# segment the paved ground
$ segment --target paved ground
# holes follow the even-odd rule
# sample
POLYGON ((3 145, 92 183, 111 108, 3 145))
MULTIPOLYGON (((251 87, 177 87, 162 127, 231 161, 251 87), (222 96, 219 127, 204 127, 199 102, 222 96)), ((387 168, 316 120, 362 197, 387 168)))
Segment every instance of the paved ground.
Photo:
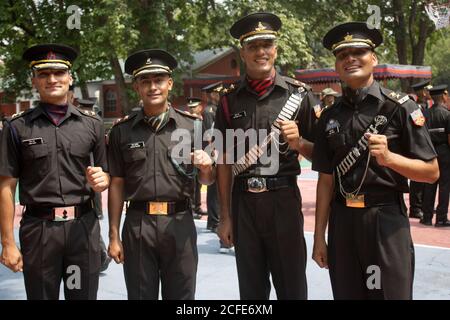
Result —
MULTIPOLYGON (((416 270, 414 288, 414 299, 429 299, 450 300, 450 229, 440 229, 422 226, 417 220, 411 220, 411 228, 414 241, 416 245, 416 270)), ((219 245, 216 235, 206 230, 206 220, 197 220, 199 262, 196 299, 239 299, 235 262, 233 252, 226 254, 218 254, 219 245)), ((305 217, 305 233, 309 257, 312 249, 312 233, 314 226, 314 213, 316 174, 305 168, 299 183, 303 198, 303 209, 305 217)), ((107 271, 100 277, 98 299, 126 299, 126 293, 123 275, 122 266, 112 263, 107 271)), ((315 263, 309 258, 307 272, 310 299, 332 299, 328 272, 317 267, 315 263)), ((7 270, 4 266, 0 266, 0 299, 26 299, 22 274, 15 274, 7 270)), ((101 221, 103 237, 107 240, 107 219, 101 221)), ((271 298, 276 299, 275 293, 271 292, 271 298)), ((106 192, 103 196, 105 205, 106 192)), ((205 194, 203 192, 202 196, 204 201, 205 194)))

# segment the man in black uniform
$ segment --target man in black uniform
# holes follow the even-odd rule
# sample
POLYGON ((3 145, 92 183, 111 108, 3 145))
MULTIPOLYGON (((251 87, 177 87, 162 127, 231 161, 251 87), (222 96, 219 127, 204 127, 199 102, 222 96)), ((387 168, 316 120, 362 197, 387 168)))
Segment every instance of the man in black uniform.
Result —
POLYGON ((438 155, 438 161, 440 172, 440 177, 437 183, 431 184, 425 184, 423 200, 423 219, 419 222, 425 225, 431 225, 435 201, 437 187, 439 184, 438 203, 436 210, 436 220, 435 227, 450 227, 450 222, 447 217, 449 204, 450 182, 450 113, 447 108, 448 98, 447 85, 438 85, 429 89, 430 94, 434 102, 433 106, 425 112, 426 121, 432 141, 438 155))
MULTIPOLYGON (((422 203, 423 205, 423 194, 425 185, 426 184, 410 180, 410 195, 409 200, 410 206, 409 213, 409 217, 412 218, 423 219, 422 203)), ((423 113, 428 109, 428 104, 429 94, 428 89, 431 88, 430 80, 425 80, 410 86, 412 87, 417 97, 417 104, 421 109, 423 113)))
POLYGON ((108 150, 108 159, 112 178, 108 202, 110 228, 109 233, 110 237, 109 254, 118 263, 124 262, 124 273, 129 299, 158 299, 159 283, 161 279, 162 299, 194 299, 198 258, 196 242, 196 232, 189 201, 196 179, 205 184, 210 184, 213 180, 214 173, 211 160, 205 152, 196 148, 192 155, 196 169, 191 164, 191 154, 192 134, 201 134, 201 122, 191 115, 172 108, 167 99, 173 84, 171 74, 177 65, 176 60, 168 53, 162 50, 143 50, 130 55, 125 62, 125 71, 134 77, 133 85, 143 102, 143 109, 133 112, 113 126, 110 135, 108 150), (119 227, 124 200, 130 201, 127 211, 122 233, 123 247, 119 235, 119 227), (180 143, 183 149, 179 152, 180 143), (178 142, 181 136, 183 142, 178 142))
MULTIPOLYGON (((192 207, 193 215, 194 219, 201 219, 203 215, 207 215, 207 212, 204 212, 201 208, 201 187, 202 187, 201 183, 197 181, 195 184, 195 188, 194 193, 192 197, 192 207)), ((202 119, 202 99, 195 97, 188 97, 187 100, 187 106, 189 109, 189 113, 198 118, 202 119)))
MULTIPOLYGON (((220 98, 220 93, 223 88, 222 82, 217 82, 202 88, 202 91, 206 92, 208 97, 207 104, 203 112, 203 122, 205 130, 213 130, 215 117, 220 98)), ((217 184, 213 183, 207 187, 207 213, 208 211, 207 229, 217 233, 217 229, 219 222, 219 207, 217 191, 217 184)))
MULTIPOLYGON (((306 248, 303 231, 303 217, 301 209, 301 198, 297 183, 297 176, 300 172, 298 157, 300 152, 309 159, 312 153, 312 137, 314 112, 312 108, 317 102, 310 89, 300 82, 277 73, 274 66, 277 55, 276 37, 282 21, 275 15, 270 13, 253 13, 239 20, 230 29, 230 34, 241 42, 240 55, 246 66, 246 73, 239 82, 230 87, 228 93, 222 96, 216 117, 216 126, 226 138, 226 130, 230 129, 235 136, 225 141, 224 146, 236 139, 238 132, 252 133, 260 138, 258 147, 262 149, 268 140, 264 136, 270 132, 270 159, 255 157, 257 145, 246 143, 251 139, 244 139, 238 143, 244 142, 248 160, 253 158, 256 162, 251 167, 237 163, 235 158, 225 154, 219 155, 218 168, 218 183, 220 210, 219 236, 226 246, 231 246, 234 242, 241 299, 268 299, 271 287, 269 278, 271 274, 278 299, 307 299, 307 289, 305 272, 306 264, 306 248), (228 163, 234 163, 233 167, 228 163)), ((239 152, 240 147, 236 145, 230 152, 239 152)), ((243 159, 238 153, 237 159, 243 159)))
POLYGON ((426 128, 424 118, 418 106, 404 94, 398 94, 382 87, 373 79, 373 70, 378 62, 374 49, 382 43, 382 35, 378 29, 369 29, 365 23, 351 22, 336 26, 325 35, 323 43, 326 48, 332 51, 336 59, 335 68, 344 85, 342 98, 323 114, 318 124, 313 156, 313 170, 320 171, 317 189, 316 212, 313 257, 320 267, 329 267, 334 299, 411 299, 414 267, 414 252, 403 194, 408 192, 407 178, 423 182, 434 182, 439 176, 436 155, 426 128), (329 222, 328 249, 325 239, 325 230, 329 222))
MULTIPOLYGON (((224 88, 222 82, 216 82, 201 89, 206 92, 208 96, 208 103, 203 113, 203 119, 204 127, 209 133, 207 141, 212 142, 213 132, 215 125, 215 118, 222 90, 228 90, 224 88)), ((207 229, 217 233, 219 223, 220 213, 219 215, 220 210, 218 196, 217 184, 213 183, 207 187, 207 210, 208 212, 207 229)), ((219 251, 221 253, 226 254, 230 252, 231 248, 225 244, 219 239, 220 244, 219 251)), ((213 150, 212 158, 217 158, 217 151, 213 150)))
POLYGON ((94 192, 101 192, 109 186, 109 175, 102 170, 107 168, 102 120, 92 112, 79 110, 67 101, 68 88, 72 81, 70 68, 77 55, 75 50, 67 46, 56 44, 45 44, 32 47, 25 51, 23 58, 29 62, 32 70, 32 83, 41 96, 37 107, 13 116, 6 126, 2 139, 0 154, 0 220, 3 250, 2 263, 15 272, 23 270, 26 290, 28 299, 58 299, 61 279, 65 282, 64 290, 66 299, 96 299, 100 266, 99 225, 92 203, 94 192), (14 194, 18 180, 20 203, 26 207, 19 231, 21 252, 16 246, 13 234, 14 194), (95 167, 90 163, 90 152, 93 156, 95 167))

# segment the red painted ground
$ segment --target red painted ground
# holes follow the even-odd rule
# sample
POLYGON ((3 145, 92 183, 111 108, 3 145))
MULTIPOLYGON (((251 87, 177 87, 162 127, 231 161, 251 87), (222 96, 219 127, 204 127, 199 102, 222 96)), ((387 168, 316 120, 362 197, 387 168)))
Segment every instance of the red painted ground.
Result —
MULTIPOLYGON (((419 219, 410 219, 412 236, 415 244, 419 244, 444 247, 450 248, 450 228, 436 228, 433 226, 425 226, 419 223, 419 219)), ((310 232, 314 232, 314 214, 315 210, 316 182, 315 180, 302 180, 298 183, 300 188, 303 200, 303 212, 305 220, 305 231, 310 232)), ((18 226, 22 210, 21 206, 16 206, 16 213, 15 226, 18 226)), ((202 192, 202 206, 205 211, 206 209, 206 192, 202 192)), ((103 207, 106 208, 107 198, 107 192, 103 192, 103 207)), ((406 195, 406 200, 408 203, 408 195, 406 195)))

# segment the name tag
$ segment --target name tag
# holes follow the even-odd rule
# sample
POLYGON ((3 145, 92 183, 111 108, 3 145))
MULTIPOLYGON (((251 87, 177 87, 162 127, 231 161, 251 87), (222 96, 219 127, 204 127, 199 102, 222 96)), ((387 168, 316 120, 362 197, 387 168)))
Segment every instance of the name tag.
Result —
POLYGON ((144 148, 145 144, 142 140, 141 142, 137 142, 128 144, 128 149, 144 148))
POLYGON ((246 112, 244 111, 231 115, 231 117, 233 120, 241 118, 246 116, 246 112))
POLYGON ((22 140, 22 143, 26 146, 30 146, 34 145, 43 144, 44 141, 43 138, 39 137, 40 138, 34 138, 30 139, 22 140))

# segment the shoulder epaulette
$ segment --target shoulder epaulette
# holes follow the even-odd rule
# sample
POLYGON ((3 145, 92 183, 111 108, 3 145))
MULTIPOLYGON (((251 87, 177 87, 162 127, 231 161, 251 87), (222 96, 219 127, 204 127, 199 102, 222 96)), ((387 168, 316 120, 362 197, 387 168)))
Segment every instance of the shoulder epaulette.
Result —
POLYGON ((28 109, 14 114, 11 116, 10 121, 17 119, 33 111, 35 109, 28 109))
POLYGON ((299 87, 303 87, 307 90, 311 90, 311 87, 304 83, 296 79, 290 77, 284 76, 283 75, 283 79, 288 83, 294 86, 299 87))
POLYGON ((100 120, 100 117, 95 112, 90 110, 86 110, 78 108, 79 111, 84 115, 94 118, 98 120, 100 120))
POLYGON ((382 92, 386 97, 400 105, 404 104, 406 101, 410 100, 410 98, 408 94, 400 93, 390 90, 386 88, 382 88, 382 92))
POLYGON ((202 118, 200 116, 189 113, 190 112, 180 110, 176 108, 173 108, 175 111, 184 116, 186 116, 192 119, 197 120, 202 120, 202 118))
POLYGON ((127 115, 114 121, 113 125, 111 126, 113 127, 115 126, 126 122, 133 118, 134 118, 135 114, 131 113, 133 114, 127 115))

